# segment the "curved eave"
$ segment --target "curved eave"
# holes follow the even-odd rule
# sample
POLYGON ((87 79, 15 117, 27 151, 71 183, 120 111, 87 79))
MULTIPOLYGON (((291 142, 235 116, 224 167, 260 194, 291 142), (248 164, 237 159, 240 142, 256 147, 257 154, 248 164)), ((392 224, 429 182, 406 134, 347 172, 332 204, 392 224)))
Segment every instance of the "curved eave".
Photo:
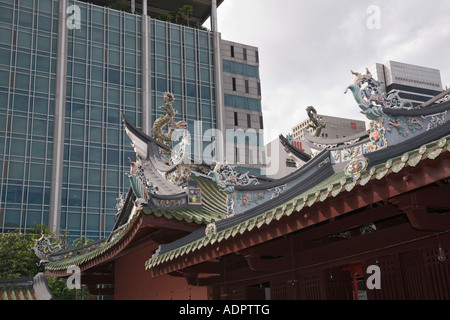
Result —
POLYGON ((168 220, 183 221, 189 224, 206 224, 221 218, 217 215, 214 215, 201 210, 190 207, 190 208, 163 209, 151 208, 144 208, 143 213, 148 215, 152 215, 159 218, 164 218, 168 220))
MULTIPOLYGON (((242 235, 245 239, 250 239, 251 232, 272 224, 283 219, 294 219, 294 225, 283 227, 285 234, 322 222, 319 218, 312 215, 314 209, 327 200, 336 198, 346 193, 350 194, 355 188, 360 193, 366 188, 372 190, 372 185, 378 183, 388 183, 388 177, 413 170, 419 167, 422 162, 423 166, 436 167, 436 161, 441 161, 443 166, 442 170, 434 170, 434 175, 429 180, 437 181, 448 178, 450 174, 450 135, 435 141, 428 143, 417 149, 411 150, 398 157, 392 158, 352 177, 345 176, 343 172, 339 172, 299 195, 270 210, 230 227, 188 243, 181 247, 154 256, 145 262, 145 270, 151 270, 155 276, 174 271, 203 261, 206 257, 210 259, 230 253, 223 250, 217 249, 232 247, 229 243, 242 235), (185 255, 191 255, 188 260, 185 255)), ((267 241, 262 237, 252 237, 252 240, 246 240, 248 246, 254 245, 257 241, 262 242, 267 241)), ((409 187, 416 189, 431 182, 420 179, 421 182, 409 187)), ((273 232, 275 237, 283 236, 283 232, 278 227, 273 232)), ((398 190, 391 190, 393 196, 403 193, 398 190)), ((357 207, 344 210, 338 215, 343 214, 357 207)), ((368 205, 368 203, 361 203, 360 207, 368 205)), ((409 183, 401 179, 405 185, 409 183)), ((332 217, 322 217, 322 219, 328 219, 332 217)), ((327 205, 328 210, 332 209, 327 205)))
POLYGON ((311 156, 306 153, 295 147, 290 143, 288 141, 283 135, 279 135, 280 142, 284 147, 288 149, 290 153, 291 153, 300 160, 306 162, 310 160, 311 158, 311 156))
MULTIPOLYGON (((114 234, 102 241, 96 246, 91 244, 85 253, 78 254, 79 248, 69 251, 60 254, 62 259, 45 264, 46 275, 63 277, 71 275, 66 272, 68 267, 75 265, 79 266, 82 271, 110 261, 132 242, 135 236, 140 229, 148 224, 145 219, 146 216, 153 216, 150 222, 162 228, 166 227, 171 229, 191 232, 213 221, 221 220, 226 217, 225 194, 219 191, 216 186, 212 181, 200 180, 199 183, 204 191, 206 197, 202 206, 198 206, 192 205, 186 208, 180 208, 173 210, 165 208, 139 207, 131 220, 116 230, 114 234)), ((163 198, 169 199, 171 197, 161 196, 163 198)))
POLYGON ((117 232, 113 238, 109 241, 105 240, 102 246, 79 255, 68 252, 61 260, 47 263, 45 266, 45 271, 46 275, 51 276, 63 277, 68 276, 67 269, 71 266, 75 265, 79 267, 81 271, 83 271, 111 260, 121 252, 133 239, 143 224, 143 216, 139 210, 129 223, 117 232))
MULTIPOLYGON (((143 132, 135 126, 127 119, 123 113, 122 114, 122 118, 126 131, 133 143, 137 143, 137 142, 143 145, 146 145, 151 142, 155 144, 159 147, 164 149, 168 151, 170 151, 170 149, 166 146, 158 142, 154 139, 148 135, 143 132)), ((147 154, 147 153, 141 157, 146 158, 147 154)))

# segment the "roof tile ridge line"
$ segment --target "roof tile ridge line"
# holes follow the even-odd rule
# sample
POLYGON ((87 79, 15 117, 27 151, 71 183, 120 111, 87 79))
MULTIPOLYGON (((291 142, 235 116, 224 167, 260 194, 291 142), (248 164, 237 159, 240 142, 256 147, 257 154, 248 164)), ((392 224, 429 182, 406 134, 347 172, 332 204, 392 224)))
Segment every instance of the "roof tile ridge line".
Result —
POLYGON ((35 300, 37 299, 34 295, 30 289, 31 288, 26 288, 26 293, 28 297, 28 300, 35 300))
MULTIPOLYGON (((205 191, 208 195, 212 196, 216 195, 224 200, 226 200, 226 196, 223 192, 218 189, 215 190, 211 187, 206 184, 198 182, 205 188, 200 188, 205 191)), ((223 214, 226 215, 226 209, 225 202, 223 207, 219 206, 217 203, 213 202, 207 202, 206 206, 208 207, 217 208, 215 209, 224 211, 223 214)), ((202 199, 202 203, 203 205, 203 201, 202 199)))
POLYGON ((210 190, 210 192, 214 193, 220 196, 221 197, 226 198, 226 197, 220 189, 216 182, 212 180, 200 179, 198 181, 197 179, 199 185, 203 186, 209 190, 210 190))
MULTIPOLYGON (((234 238, 234 237, 238 232, 242 234, 247 231, 249 225, 251 220, 255 220, 256 221, 266 214, 271 213, 275 215, 280 214, 278 221, 285 214, 288 208, 288 205, 293 199, 280 205, 257 216, 248 219, 236 225, 232 226, 217 233, 214 237, 216 237, 221 233, 225 233, 233 229, 237 230, 236 234, 230 236, 234 238), (245 223, 245 229, 242 233, 240 231, 245 223)), ((442 141, 445 139, 447 142, 447 149, 450 149, 450 143, 448 143, 450 140, 450 135, 437 140, 430 142, 426 144, 419 148, 412 150, 407 153, 413 154, 418 153, 425 145, 427 148, 437 145, 441 142, 442 146, 438 147, 443 150, 445 148, 445 144, 442 141)), ((392 166, 388 163, 394 159, 400 158, 397 156, 375 166, 371 168, 370 172, 365 174, 372 178, 376 174, 378 170, 383 168, 387 169, 386 172, 390 170, 392 166)), ((184 247, 191 245, 195 245, 192 251, 195 251, 199 246, 193 244, 201 242, 204 243, 208 236, 205 236, 191 243, 189 243, 182 247, 176 248, 170 251, 164 253, 159 257, 161 258, 174 253, 175 251, 180 250, 184 247)), ((344 186, 347 186, 349 181, 356 184, 357 181, 361 179, 362 175, 358 175, 358 179, 347 178, 346 176, 345 182, 343 178, 340 184, 341 186, 340 191, 346 190, 348 193, 352 190, 354 186, 349 190, 344 186)), ((322 192, 326 188, 324 188, 313 193, 307 193, 303 199, 306 204, 310 198, 315 196, 313 204, 316 203, 317 199, 320 194, 319 191, 322 192)), ((296 211, 300 212, 303 208, 303 207, 296 211)), ((269 223, 274 220, 270 219, 269 223)), ((426 151, 424 151, 422 155, 424 155, 426 151)), ((167 260, 166 258, 161 260, 167 260)))
POLYGON ((355 143, 359 143, 369 137, 369 134, 365 131, 361 131, 345 137, 333 138, 327 138, 317 137, 313 135, 306 130, 305 133, 305 140, 308 142, 316 143, 323 142, 329 142, 326 144, 344 144, 350 141, 352 141, 357 139, 359 140, 355 143))
MULTIPOLYGON (((200 179, 199 181, 200 186, 201 184, 201 189, 205 191, 209 196, 214 197, 218 197, 225 201, 226 199, 226 195, 220 190, 217 188, 215 188, 209 184, 204 182, 200 182, 200 179)), ((223 207, 216 203, 218 202, 211 201, 207 201, 207 206, 214 208, 224 211, 224 214, 226 214, 226 209, 225 202, 223 203, 223 207)), ((202 203, 203 205, 203 200, 202 203)))
POLYGON ((184 221, 188 223, 192 223, 194 222, 198 224, 204 224, 203 217, 201 217, 197 214, 195 214, 199 211, 193 208, 178 208, 180 209, 172 210, 168 210, 166 209, 162 215, 168 219, 174 219, 178 220, 175 216, 175 214, 179 214, 183 219, 184 221), (167 217, 166 213, 170 215, 170 217, 167 217), (183 212, 178 212, 180 210, 183 212), (187 220, 192 220, 190 221, 187 220))

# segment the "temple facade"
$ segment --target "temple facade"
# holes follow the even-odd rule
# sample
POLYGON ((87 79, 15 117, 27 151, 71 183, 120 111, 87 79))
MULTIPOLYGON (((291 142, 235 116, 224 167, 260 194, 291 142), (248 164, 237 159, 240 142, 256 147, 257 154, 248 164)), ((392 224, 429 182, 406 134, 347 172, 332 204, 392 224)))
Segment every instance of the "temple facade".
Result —
MULTIPOLYGON (((450 123, 446 120, 450 106, 450 91, 446 91, 418 107, 396 96, 378 91, 380 83, 368 74, 354 73, 356 80, 348 87, 361 111, 370 120, 370 130, 344 138, 329 140, 313 133, 305 135, 312 153, 306 154, 280 136, 285 150, 306 163, 287 176, 276 180, 265 180, 246 174, 238 173, 226 163, 205 164, 183 157, 185 138, 174 147, 163 138, 174 124, 169 118, 168 124, 151 137, 135 127, 123 116, 123 124, 136 153, 136 159, 130 159, 130 188, 128 194, 118 202, 114 229, 109 237, 91 245, 73 250, 44 255, 46 276, 70 277, 70 266, 78 266, 81 280, 93 295, 108 295, 115 299, 133 299, 294 300, 355 300, 450 299, 450 203, 447 197, 450 191, 450 123)), ((172 95, 165 95, 166 109, 170 110, 172 95)))

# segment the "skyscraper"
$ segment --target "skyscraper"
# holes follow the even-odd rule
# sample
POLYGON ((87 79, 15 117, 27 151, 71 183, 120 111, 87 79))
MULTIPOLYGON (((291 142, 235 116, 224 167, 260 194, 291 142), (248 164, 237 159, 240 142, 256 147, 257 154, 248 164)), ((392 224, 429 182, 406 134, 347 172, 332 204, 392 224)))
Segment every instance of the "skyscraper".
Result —
MULTIPOLYGON (((188 132, 202 136, 209 129, 224 130, 225 116, 221 45, 223 41, 217 31, 217 2, 190 1, 195 7, 188 20, 200 26, 211 16, 211 31, 152 18, 156 13, 163 14, 180 9, 180 1, 133 2, 135 14, 102 6, 104 1, 93 2, 44 0, 0 0, 0 142, 0 165, 2 177, 0 188, 0 232, 18 229, 22 231, 37 224, 49 225, 53 230, 67 231, 69 237, 103 238, 114 225, 116 199, 129 188, 125 174, 129 169, 129 159, 135 157, 131 143, 122 126, 121 114, 149 135, 153 122, 164 113, 163 93, 170 90, 175 96, 174 106, 178 113, 175 120, 186 120, 188 132)), ((223 153, 225 141, 217 139, 217 153, 223 153)), ((191 153, 202 152, 191 145, 191 153)), ((203 143, 212 143, 203 136, 203 143)))
POLYGON ((393 61, 387 61, 385 64, 377 63, 369 69, 375 79, 383 83, 382 90, 388 94, 398 91, 400 98, 411 101, 415 107, 429 100, 443 91, 440 71, 437 69, 393 61))

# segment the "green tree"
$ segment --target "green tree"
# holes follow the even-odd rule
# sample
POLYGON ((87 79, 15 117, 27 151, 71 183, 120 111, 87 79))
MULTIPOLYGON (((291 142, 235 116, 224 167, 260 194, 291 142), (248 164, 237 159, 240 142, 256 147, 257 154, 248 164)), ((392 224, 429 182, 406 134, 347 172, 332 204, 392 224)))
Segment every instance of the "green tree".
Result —
POLYGON ((109 8, 121 11, 125 11, 126 12, 131 13, 131 8, 128 4, 123 1, 119 0, 111 0, 107 2, 107 5, 109 8))
POLYGON ((191 5, 184 5, 183 7, 179 9, 179 15, 186 20, 186 24, 189 28, 189 19, 190 17, 193 13, 193 6, 191 5))
MULTIPOLYGON (((47 227, 39 225, 30 229, 30 233, 25 234, 18 232, 12 232, 0 234, 0 279, 9 279, 27 277, 33 277, 40 272, 44 272, 44 265, 40 263, 40 260, 33 250, 35 244, 35 240, 39 239, 42 235, 49 236, 50 242, 54 244, 59 244, 64 250, 68 248, 66 244, 66 236, 52 234, 47 227)), ((86 299, 90 296, 85 289, 77 290, 69 290, 65 278, 48 277, 48 283, 50 292, 55 300, 65 300, 86 299)))
POLYGON ((190 21, 190 17, 192 16, 193 12, 193 6, 191 5, 185 5, 179 9, 177 10, 179 11, 172 11, 166 14, 161 14, 161 15, 157 17, 157 19, 176 24, 183 25, 203 30, 207 30, 208 29, 196 23, 190 21))
POLYGON ((43 266, 38 266, 40 260, 31 249, 33 248, 34 242, 30 236, 22 233, 16 233, 9 232, 0 235, 0 278, 10 278, 31 277, 43 271, 43 266))

